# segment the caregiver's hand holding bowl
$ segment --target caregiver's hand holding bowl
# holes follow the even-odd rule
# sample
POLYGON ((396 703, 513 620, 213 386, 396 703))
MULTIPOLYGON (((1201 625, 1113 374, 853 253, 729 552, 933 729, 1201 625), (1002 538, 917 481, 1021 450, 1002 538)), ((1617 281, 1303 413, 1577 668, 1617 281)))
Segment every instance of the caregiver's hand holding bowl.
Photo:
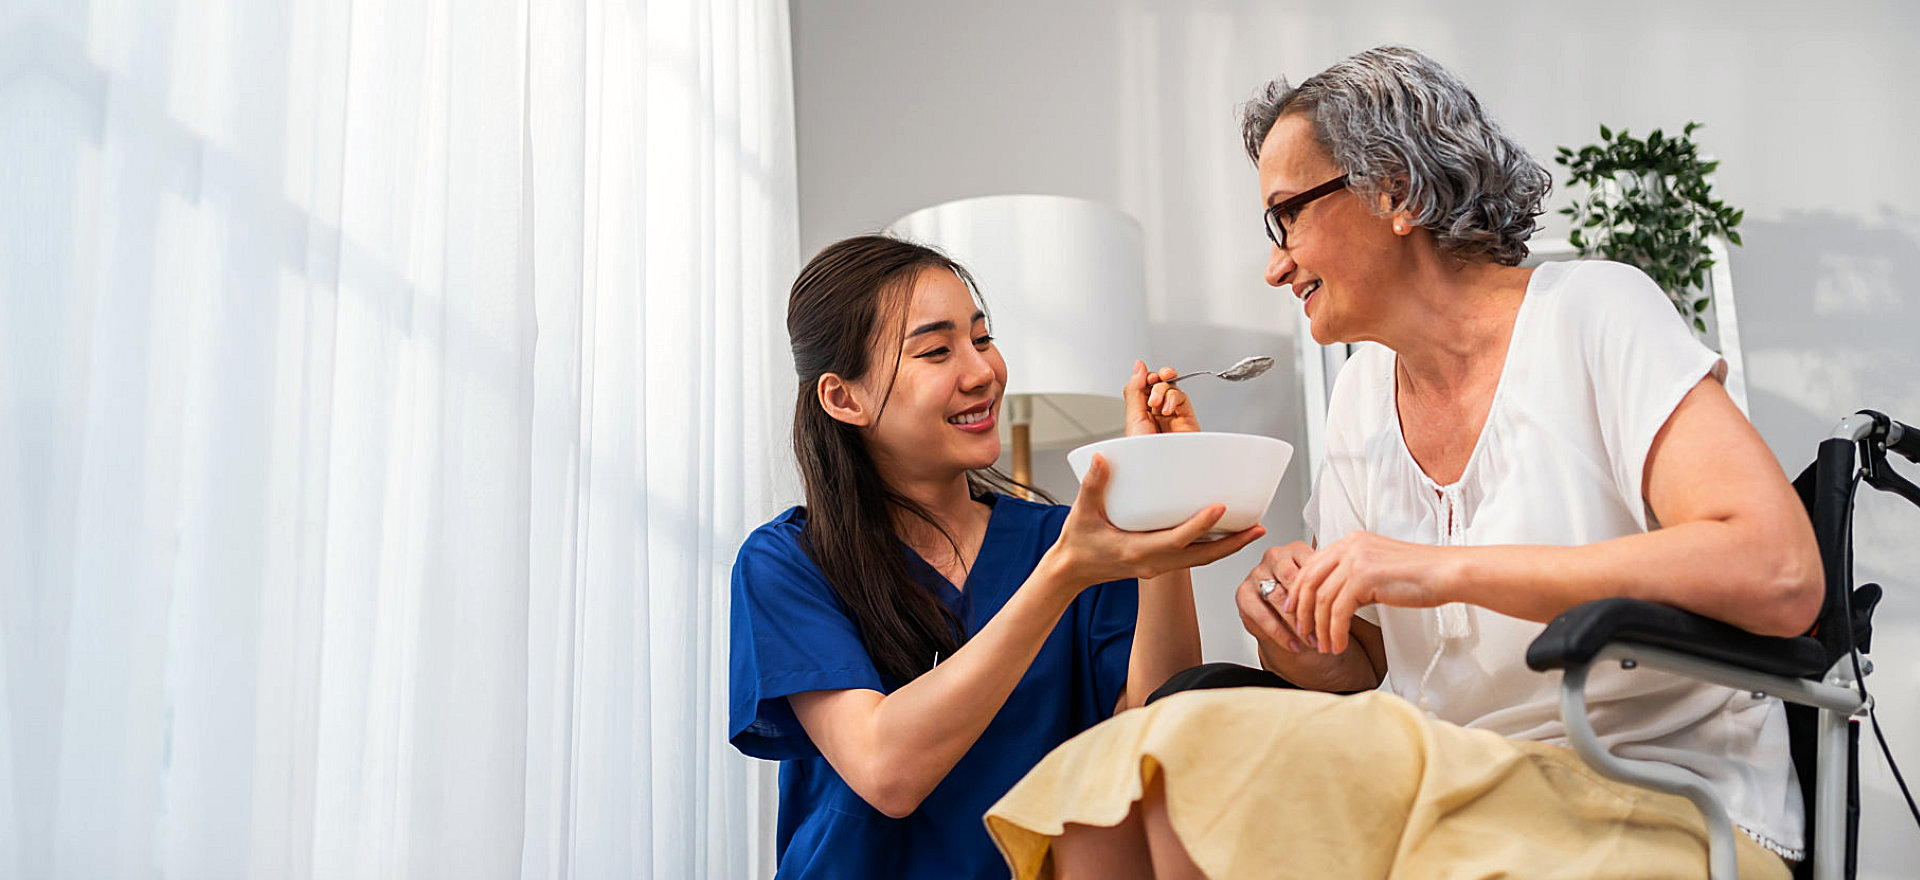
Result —
POLYGON ((1224 505, 1227 511, 1202 540, 1219 538, 1256 525, 1266 511, 1289 462, 1293 447, 1284 441, 1265 436, 1201 431, 1187 394, 1164 381, 1177 375, 1171 367, 1152 374, 1138 361, 1123 393, 1126 405, 1126 436, 1086 445, 1069 452, 1068 459, 1078 478, 1085 479, 1096 453, 1106 460, 1110 474, 1105 496, 1105 513, 1115 527, 1130 531, 1153 531, 1177 526, 1210 505, 1224 505))

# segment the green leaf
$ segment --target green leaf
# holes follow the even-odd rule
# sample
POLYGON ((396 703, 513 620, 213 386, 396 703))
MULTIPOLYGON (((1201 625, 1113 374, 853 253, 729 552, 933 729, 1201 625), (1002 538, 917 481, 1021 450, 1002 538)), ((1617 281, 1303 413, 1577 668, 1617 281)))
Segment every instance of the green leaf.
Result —
POLYGON ((1613 134, 1609 128, 1604 124, 1600 124, 1600 132, 1603 140, 1613 140, 1613 134))
POLYGON ((1725 234, 1730 243, 1736 246, 1742 246, 1742 241, 1739 233, 1728 229, 1725 234))
MULTIPOLYGON (((1707 174, 1718 163, 1701 160, 1698 146, 1686 134, 1701 126, 1691 120, 1678 136, 1655 128, 1645 141, 1634 139, 1626 128, 1616 131, 1602 124, 1603 143, 1559 148, 1571 187, 1585 186, 1586 194, 1558 212, 1569 218, 1569 241, 1585 256, 1597 254, 1639 267, 1666 290, 1684 291, 1702 286, 1712 263, 1705 239, 1708 235, 1730 235, 1741 213, 1713 198, 1707 174)), ((1692 300, 1676 294, 1673 302, 1684 316, 1692 300)))
POLYGON ((1695 330, 1703 334, 1706 332, 1706 327, 1703 320, 1699 317, 1695 317, 1692 323, 1695 330))

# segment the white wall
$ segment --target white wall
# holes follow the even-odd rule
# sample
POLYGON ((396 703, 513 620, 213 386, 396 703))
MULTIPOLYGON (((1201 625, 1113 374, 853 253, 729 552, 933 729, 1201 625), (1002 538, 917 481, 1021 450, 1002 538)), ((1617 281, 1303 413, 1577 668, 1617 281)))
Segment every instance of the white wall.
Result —
MULTIPOLYGON (((1238 144, 1235 107, 1275 74, 1297 81, 1348 54, 1386 41, 1413 44, 1453 67, 1536 156, 1595 140, 1599 122, 1641 133, 1700 120, 1703 148, 1721 160, 1718 194, 1748 212, 1732 262, 1755 422, 1782 462, 1796 471, 1839 415, 1865 405, 1920 422, 1920 315, 1905 285, 1920 277, 1920 108, 1909 96, 1920 75, 1920 7, 1904 3, 1675 2, 1594 4, 1095 0, 981 0, 977 2, 797 0, 793 3, 803 251, 809 254, 839 237, 880 228, 908 211, 950 199, 1000 193, 1048 193, 1102 200, 1131 212, 1146 228, 1155 363, 1217 368, 1244 354, 1271 353, 1288 365, 1251 385, 1192 388, 1206 426, 1299 439, 1303 430, 1292 362, 1293 301, 1260 281, 1266 252, 1253 173, 1238 144)), ((1920 511, 1876 497, 1864 500, 1857 526, 1860 578, 1893 583, 1875 645, 1882 720, 1908 770, 1920 777, 1920 646, 1920 511)), ((1910 876, 1920 840, 1878 755, 1866 755, 1866 876, 1910 876)), ((1252 561, 1246 553, 1198 575, 1208 658, 1251 661, 1229 595, 1252 561)), ((1290 473, 1266 522, 1276 538, 1297 536, 1307 487, 1303 467, 1290 473)), ((1070 498, 1073 481, 1058 451, 1036 455, 1042 485, 1070 498)), ((1550 214, 1545 236, 1564 234, 1550 214)))

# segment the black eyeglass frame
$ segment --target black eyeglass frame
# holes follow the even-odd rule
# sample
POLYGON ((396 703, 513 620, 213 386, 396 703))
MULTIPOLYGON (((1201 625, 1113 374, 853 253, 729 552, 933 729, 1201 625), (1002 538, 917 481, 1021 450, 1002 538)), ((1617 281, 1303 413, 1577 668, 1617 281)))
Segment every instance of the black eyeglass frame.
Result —
POLYGON ((1263 213, 1267 237, 1278 247, 1285 248, 1288 230, 1281 222, 1281 215, 1288 213, 1296 213, 1307 204, 1347 187, 1349 174, 1343 174, 1338 177, 1272 205, 1263 213))

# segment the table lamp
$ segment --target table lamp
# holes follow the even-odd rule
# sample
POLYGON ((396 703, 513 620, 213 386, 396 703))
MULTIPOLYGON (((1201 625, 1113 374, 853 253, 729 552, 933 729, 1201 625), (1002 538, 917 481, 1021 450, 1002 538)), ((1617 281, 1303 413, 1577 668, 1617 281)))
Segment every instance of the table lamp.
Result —
POLYGON ((1001 422, 1002 439, 1011 449, 1014 479, 1031 485, 1031 449, 1076 445, 1120 433, 1125 415, 1119 394, 1136 359, 1149 359, 1141 226, 1114 207, 1076 198, 1035 195, 1005 195, 951 201, 913 212, 889 227, 894 235, 941 249, 972 273, 1009 371, 1001 422))

